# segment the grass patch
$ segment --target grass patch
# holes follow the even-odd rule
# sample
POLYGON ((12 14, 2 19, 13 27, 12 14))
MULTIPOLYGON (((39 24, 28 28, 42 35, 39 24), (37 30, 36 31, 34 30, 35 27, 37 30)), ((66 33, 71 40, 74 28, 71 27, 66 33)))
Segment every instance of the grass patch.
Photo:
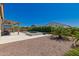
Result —
POLYGON ((76 48, 72 49, 65 53, 65 56, 79 56, 79 48, 76 48))

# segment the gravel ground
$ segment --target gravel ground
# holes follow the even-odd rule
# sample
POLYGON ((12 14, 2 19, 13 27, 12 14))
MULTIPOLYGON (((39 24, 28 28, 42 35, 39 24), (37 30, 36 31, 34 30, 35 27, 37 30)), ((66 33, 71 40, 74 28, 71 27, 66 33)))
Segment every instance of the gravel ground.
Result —
POLYGON ((61 41, 51 40, 50 37, 42 37, 38 38, 27 40, 20 41, 11 43, 4 44, 0 44, 0 55, 3 56, 63 56, 65 52, 69 50, 71 47, 72 42, 68 41, 61 41))

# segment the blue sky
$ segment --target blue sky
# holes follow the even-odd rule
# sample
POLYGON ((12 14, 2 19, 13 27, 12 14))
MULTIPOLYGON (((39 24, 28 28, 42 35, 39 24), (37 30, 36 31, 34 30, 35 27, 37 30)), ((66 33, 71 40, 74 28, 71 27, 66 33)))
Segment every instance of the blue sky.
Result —
POLYGON ((79 4, 75 3, 77 4, 71 4, 65 3, 61 4, 63 3, 27 3, 23 4, 21 3, 17 4, 19 3, 16 4, 12 3, 13 4, 8 4, 8 3, 4 5, 4 7, 5 19, 16 21, 21 23, 22 26, 29 26, 33 24, 42 25, 46 24, 50 22, 56 22, 65 24, 73 26, 78 26, 79 28, 79 4))

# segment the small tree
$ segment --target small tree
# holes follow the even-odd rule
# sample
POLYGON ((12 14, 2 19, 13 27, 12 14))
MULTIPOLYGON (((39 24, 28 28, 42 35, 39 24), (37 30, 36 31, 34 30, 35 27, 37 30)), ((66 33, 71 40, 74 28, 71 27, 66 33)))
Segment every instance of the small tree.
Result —
POLYGON ((58 39, 62 39, 63 31, 64 31, 64 27, 58 26, 57 27, 53 27, 52 30, 54 35, 58 35, 58 39))
POLYGON ((71 32, 72 31, 68 28, 64 28, 63 26, 55 26, 57 27, 52 27, 52 34, 57 35, 58 35, 57 39, 61 39, 68 40, 67 36, 69 36, 71 32))

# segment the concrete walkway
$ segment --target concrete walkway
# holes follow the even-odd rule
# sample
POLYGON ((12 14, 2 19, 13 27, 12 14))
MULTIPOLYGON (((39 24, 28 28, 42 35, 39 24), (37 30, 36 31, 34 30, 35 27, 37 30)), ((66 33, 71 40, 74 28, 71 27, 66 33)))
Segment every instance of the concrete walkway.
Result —
POLYGON ((10 43, 13 42, 25 40, 35 38, 47 36, 50 36, 48 35, 42 35, 30 36, 23 34, 25 33, 20 33, 18 36, 17 33, 11 33, 11 35, 9 36, 1 36, 0 39, 0 44, 10 43))

